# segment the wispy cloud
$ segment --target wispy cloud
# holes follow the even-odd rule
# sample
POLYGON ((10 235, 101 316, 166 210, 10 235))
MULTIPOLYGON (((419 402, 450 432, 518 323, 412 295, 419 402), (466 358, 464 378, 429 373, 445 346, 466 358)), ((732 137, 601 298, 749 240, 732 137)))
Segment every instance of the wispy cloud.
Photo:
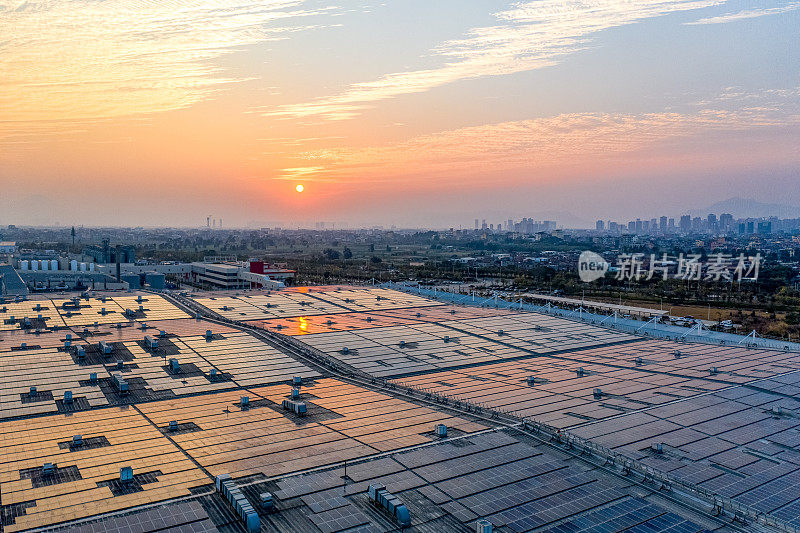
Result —
MULTIPOLYGON (((490 170, 487 174, 501 177, 503 170, 524 169, 533 175, 541 171, 556 169, 568 169, 577 165, 623 159, 630 155, 672 140, 695 138, 714 138, 720 135, 762 130, 773 127, 800 127, 800 89, 782 91, 766 91, 749 99, 742 95, 730 99, 730 91, 705 103, 713 106, 682 113, 663 112, 638 114, 602 113, 573 113, 529 120, 505 122, 462 128, 416 137, 400 143, 362 148, 343 148, 309 151, 300 155, 307 169, 315 169, 305 176, 336 181, 390 181, 398 178, 428 180, 434 177, 457 179, 464 174, 490 170)), ((294 176, 289 174, 281 177, 288 179, 294 176)))
POLYGON ((699 19, 700 20, 684 23, 687 25, 696 25, 719 24, 727 23, 736 21, 789 12, 800 8, 800 2, 793 2, 784 6, 769 8, 760 8, 749 10, 743 10, 738 12, 725 14, 718 16, 699 19))
POLYGON ((300 21, 312 15, 331 12, 334 8, 306 9, 303 0, 177 0, 151 1, 122 0, 0 0, 0 131, 32 131, 41 123, 86 121, 165 111, 187 107, 210 96, 224 85, 247 79, 228 75, 214 60, 243 46, 283 38, 291 32, 306 28, 300 21))
POLYGON ((499 24, 486 27, 474 28, 462 39, 447 41, 432 52, 444 62, 439 68, 392 73, 370 82, 355 83, 339 94, 296 104, 285 105, 274 109, 261 109, 266 115, 290 118, 317 116, 333 120, 353 118, 379 101, 404 95, 422 92, 461 80, 490 76, 506 75, 554 65, 564 57, 590 46, 592 36, 604 30, 675 12, 709 7, 722 4, 727 0, 641 0, 633 2, 629 0, 537 0, 518 3, 511 9, 494 14, 499 24))

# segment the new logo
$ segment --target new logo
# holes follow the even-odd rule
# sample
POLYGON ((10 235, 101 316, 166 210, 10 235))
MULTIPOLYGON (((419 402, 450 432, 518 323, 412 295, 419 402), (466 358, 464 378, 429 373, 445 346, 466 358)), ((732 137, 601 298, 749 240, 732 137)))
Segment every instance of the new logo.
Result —
POLYGON ((609 265, 601 255, 590 251, 585 251, 580 254, 578 262, 578 271, 580 279, 584 282, 591 282, 596 280, 602 278, 609 269, 609 265))

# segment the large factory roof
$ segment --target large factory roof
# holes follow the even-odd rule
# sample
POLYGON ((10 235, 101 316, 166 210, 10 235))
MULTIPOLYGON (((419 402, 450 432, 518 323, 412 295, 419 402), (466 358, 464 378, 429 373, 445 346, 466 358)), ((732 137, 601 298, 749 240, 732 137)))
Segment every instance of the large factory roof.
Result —
POLYGON ((397 531, 404 525, 400 505, 410 516, 406 531, 473 531, 490 523, 495 531, 778 531, 800 526, 800 371, 800 353, 659 340, 544 314, 454 305, 389 289, 335 286, 266 291, 196 293, 189 297, 149 293, 99 294, 0 303, 0 469, 0 520, 5 531, 51 528, 79 531, 247 531, 309 531, 397 531), (214 487, 218 475, 232 478, 224 490, 214 487), (369 485, 379 485, 387 491, 370 498, 369 485))

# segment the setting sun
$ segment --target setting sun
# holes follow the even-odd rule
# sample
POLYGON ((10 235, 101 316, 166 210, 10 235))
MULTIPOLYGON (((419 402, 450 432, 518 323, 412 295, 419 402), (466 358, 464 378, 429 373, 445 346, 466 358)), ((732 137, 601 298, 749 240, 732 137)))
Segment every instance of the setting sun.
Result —
POLYGON ((296 191, 299 193, 301 193, 304 191, 304 187, 302 184, 298 184, 296 187, 296 191))

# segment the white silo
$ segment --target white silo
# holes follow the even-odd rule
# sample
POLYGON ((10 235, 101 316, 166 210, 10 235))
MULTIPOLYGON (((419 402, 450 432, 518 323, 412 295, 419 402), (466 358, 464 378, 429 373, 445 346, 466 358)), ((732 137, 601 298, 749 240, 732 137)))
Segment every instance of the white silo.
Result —
POLYGON ((95 270, 95 263, 90 263, 89 266, 89 270, 90 272, 94 272, 95 270))
POLYGON ((80 271, 82 272, 86 272, 87 268, 87 267, 85 262, 81 262, 80 265, 80 271))
POLYGON ((78 270, 77 265, 77 260, 74 260, 74 259, 70 261, 70 271, 76 271, 78 270))
POLYGON ((41 260, 41 270, 44 271, 48 271, 49 269, 49 261, 47 260, 41 260))
POLYGON ((58 261, 54 259, 50 261, 50 270, 55 271, 59 270, 59 266, 58 261))
POLYGON ((31 263, 31 270, 34 271, 38 271, 39 263, 39 261, 37 260, 32 260, 31 263))
POLYGON ((28 271, 29 267, 29 261, 27 260, 21 260, 20 263, 20 270, 23 271, 28 271))

